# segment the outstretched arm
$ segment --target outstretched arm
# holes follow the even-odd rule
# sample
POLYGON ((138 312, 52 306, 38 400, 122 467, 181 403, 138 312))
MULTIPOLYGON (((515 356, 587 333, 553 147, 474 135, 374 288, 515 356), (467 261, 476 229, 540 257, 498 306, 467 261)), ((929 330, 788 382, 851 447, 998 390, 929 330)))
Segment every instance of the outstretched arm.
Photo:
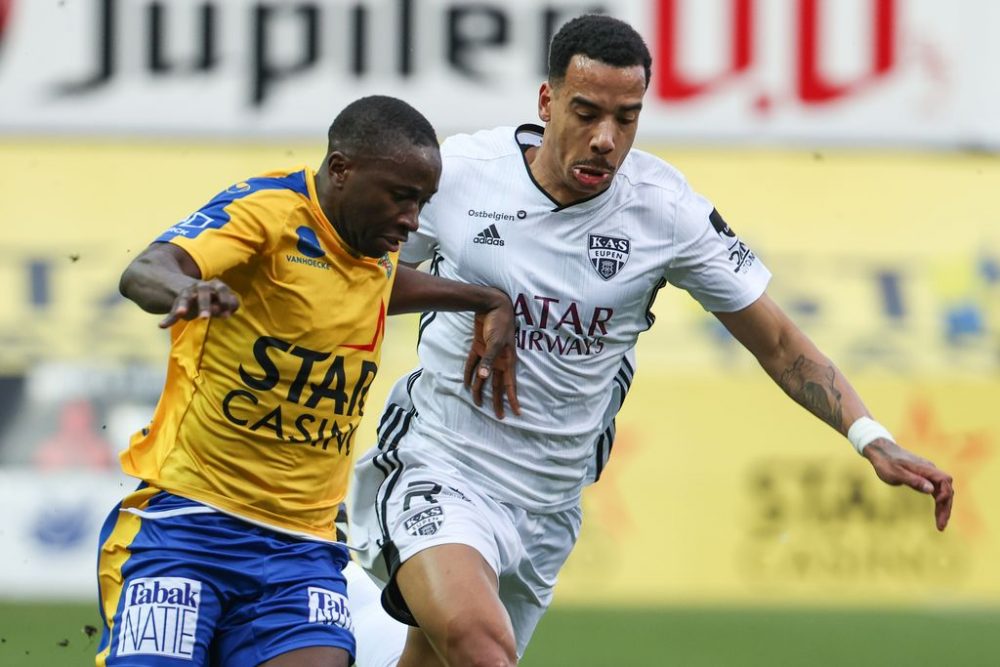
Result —
POLYGON ((390 315, 426 311, 473 311, 476 315, 476 328, 474 342, 476 361, 466 365, 465 374, 466 384, 471 390, 476 405, 481 405, 483 388, 486 380, 492 377, 493 408, 499 419, 504 417, 503 396, 515 414, 521 414, 516 392, 514 338, 515 327, 512 303, 508 296, 495 288, 469 284, 433 276, 400 264, 387 311, 390 315))
MULTIPOLYGON (((792 398, 816 416, 845 436, 858 419, 870 416, 860 397, 831 361, 818 349, 766 294, 748 307, 734 313, 714 313, 741 344, 749 350, 775 382, 792 398)), ((948 523, 953 499, 952 478, 928 461, 913 454, 889 439, 884 434, 863 447, 862 453, 870 462, 879 478, 891 485, 903 484, 934 497, 937 529, 943 530, 948 523)))
POLYGON ((181 319, 207 318, 217 316, 227 317, 239 308, 239 299, 226 284, 217 279, 205 281, 201 279, 201 273, 196 263, 185 250, 171 243, 153 243, 135 258, 124 271, 121 277, 119 287, 121 294, 134 302, 147 312, 167 315, 158 325, 162 328, 167 328, 181 319))

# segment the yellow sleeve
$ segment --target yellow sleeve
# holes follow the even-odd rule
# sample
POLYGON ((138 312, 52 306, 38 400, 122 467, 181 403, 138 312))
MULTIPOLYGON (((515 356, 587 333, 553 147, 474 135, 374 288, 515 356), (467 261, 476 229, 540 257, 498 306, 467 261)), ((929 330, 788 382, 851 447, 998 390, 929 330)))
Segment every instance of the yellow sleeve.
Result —
POLYGON ((264 254, 280 232, 289 211, 289 198, 280 191, 253 192, 243 196, 235 196, 228 190, 159 236, 155 241, 175 243, 189 253, 198 266, 204 279, 217 277, 229 269, 246 263, 256 256, 264 254))

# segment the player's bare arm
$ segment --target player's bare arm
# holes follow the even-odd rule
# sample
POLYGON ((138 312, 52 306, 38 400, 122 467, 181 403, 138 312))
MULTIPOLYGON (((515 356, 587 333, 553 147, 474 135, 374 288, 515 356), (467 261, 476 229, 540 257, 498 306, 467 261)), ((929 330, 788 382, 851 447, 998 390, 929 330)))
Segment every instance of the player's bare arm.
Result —
POLYGON ((469 284, 437 277, 401 264, 394 284, 388 311, 389 315, 433 310, 442 311, 470 310, 476 313, 476 326, 472 352, 465 368, 466 385, 471 389, 476 405, 481 405, 484 385, 491 378, 494 413, 501 419, 505 416, 503 401, 504 397, 515 414, 520 414, 514 371, 516 357, 514 344, 515 323, 512 303, 507 295, 495 288, 469 284))
MULTIPOLYGON (((789 396, 816 416, 845 436, 858 418, 871 417, 860 397, 840 371, 808 338, 766 294, 750 306, 734 313, 714 313, 741 344, 751 352, 769 375, 789 396)), ((917 456, 885 437, 879 437, 864 447, 863 454, 870 462, 879 478, 890 485, 905 485, 934 497, 936 526, 943 531, 949 520, 954 494, 951 476, 937 468, 933 463, 917 456)))
POLYGON ((167 328, 183 318, 189 320, 198 317, 227 317, 239 308, 239 299, 227 285, 218 279, 202 280, 200 269, 190 255, 183 249, 171 243, 153 243, 135 258, 123 272, 119 285, 120 293, 134 302, 147 312, 167 315, 158 325, 162 328, 167 328))

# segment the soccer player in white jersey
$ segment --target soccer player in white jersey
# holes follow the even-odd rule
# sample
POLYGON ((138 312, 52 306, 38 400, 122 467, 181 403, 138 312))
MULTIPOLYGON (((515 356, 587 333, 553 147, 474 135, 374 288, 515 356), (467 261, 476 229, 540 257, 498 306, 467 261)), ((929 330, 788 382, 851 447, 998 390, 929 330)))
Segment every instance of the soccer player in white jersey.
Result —
POLYGON ((934 497, 937 528, 946 527, 954 493, 949 475, 904 449, 873 419, 848 381, 764 292, 771 274, 706 199, 693 191, 679 172, 654 156, 632 148, 650 72, 651 58, 640 36, 627 23, 595 14, 575 19, 561 28, 551 44, 548 77, 539 90, 538 113, 545 126, 507 127, 449 138, 442 147, 443 175, 438 193, 421 214, 420 228, 402 250, 402 261, 414 264, 430 259, 430 272, 447 278, 497 287, 511 296, 519 322, 516 380, 521 409, 508 410, 504 420, 493 414, 509 390, 493 379, 493 407, 482 407, 463 390, 466 351, 474 341, 473 318, 465 313, 430 313, 420 321, 419 369, 396 384, 381 420, 378 444, 359 461, 352 491, 352 539, 363 551, 362 563, 387 584, 381 599, 389 614, 411 626, 399 666, 515 665, 552 596, 552 587, 579 534, 581 489, 599 476, 614 442, 614 420, 636 371, 633 351, 638 335, 654 323, 650 308, 659 290, 668 284, 685 290, 725 325, 790 397, 849 439, 885 483, 906 485, 934 497))

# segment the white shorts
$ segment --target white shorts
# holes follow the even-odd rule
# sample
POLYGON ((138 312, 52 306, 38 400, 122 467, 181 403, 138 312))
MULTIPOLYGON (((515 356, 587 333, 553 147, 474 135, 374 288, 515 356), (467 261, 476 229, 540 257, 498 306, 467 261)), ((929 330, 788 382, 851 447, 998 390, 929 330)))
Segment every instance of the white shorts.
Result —
POLYGON ((349 503, 349 540, 357 550, 356 559, 375 577, 387 585, 381 598, 386 611, 396 619, 417 626, 392 579, 401 564, 418 552, 441 544, 464 544, 477 550, 497 574, 500 598, 508 613, 515 633, 518 655, 522 655, 534 630, 551 601, 557 575, 569 555, 579 535, 583 512, 577 507, 551 514, 534 513, 479 493, 453 464, 427 453, 425 447, 407 448, 407 435, 393 448, 371 448, 356 464, 349 503))

